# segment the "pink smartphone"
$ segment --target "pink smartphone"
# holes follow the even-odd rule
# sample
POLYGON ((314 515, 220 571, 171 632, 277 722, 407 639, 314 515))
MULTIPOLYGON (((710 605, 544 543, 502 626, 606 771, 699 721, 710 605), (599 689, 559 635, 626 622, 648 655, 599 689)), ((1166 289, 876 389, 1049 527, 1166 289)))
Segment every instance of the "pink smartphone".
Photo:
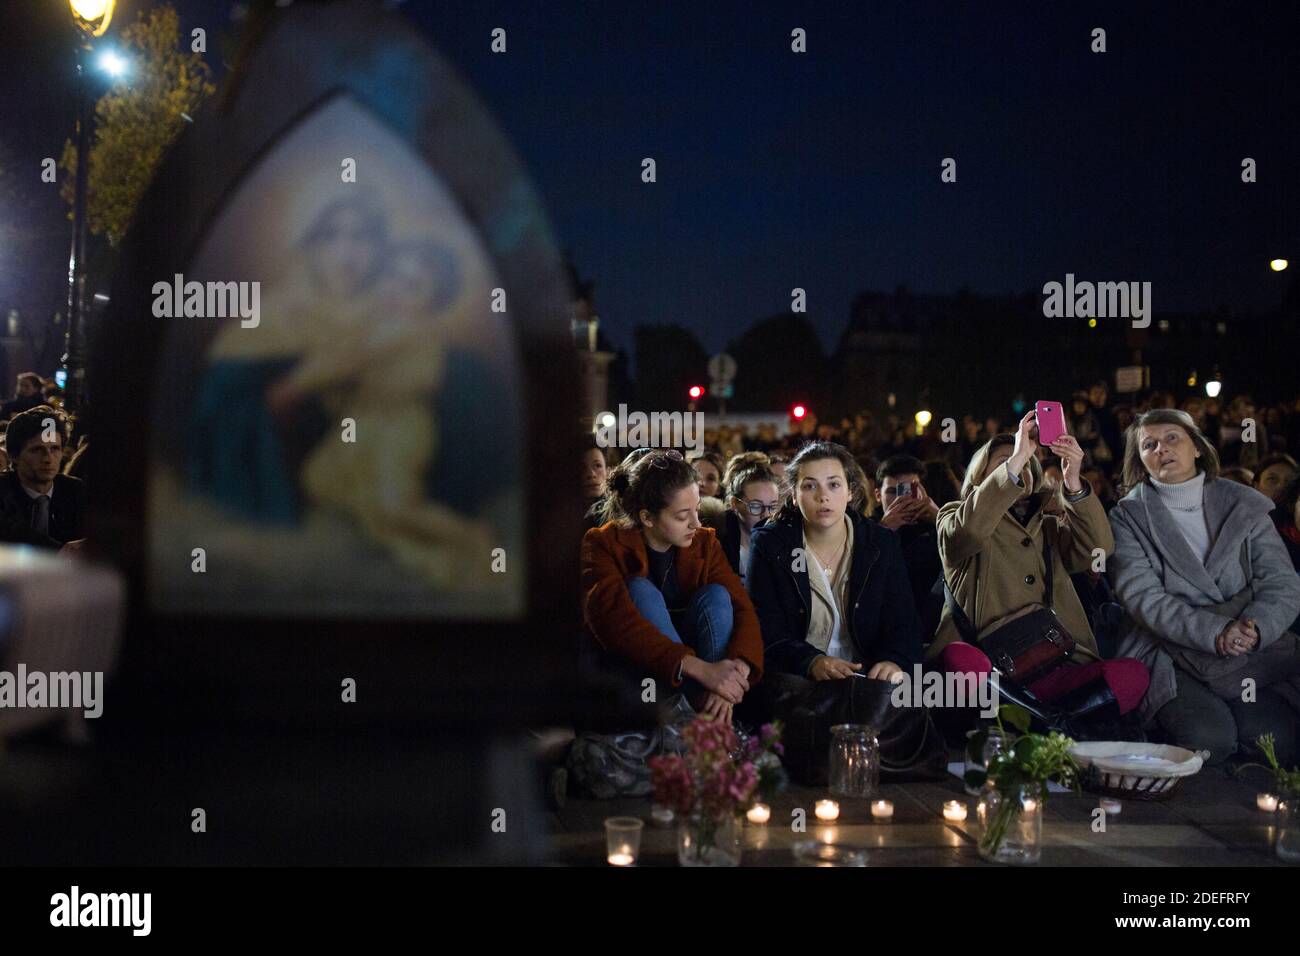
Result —
POLYGON ((1063 408, 1059 402, 1045 401, 1037 401, 1035 408, 1036 418, 1039 436, 1037 440, 1041 446, 1048 446, 1063 435, 1067 434, 1063 408))

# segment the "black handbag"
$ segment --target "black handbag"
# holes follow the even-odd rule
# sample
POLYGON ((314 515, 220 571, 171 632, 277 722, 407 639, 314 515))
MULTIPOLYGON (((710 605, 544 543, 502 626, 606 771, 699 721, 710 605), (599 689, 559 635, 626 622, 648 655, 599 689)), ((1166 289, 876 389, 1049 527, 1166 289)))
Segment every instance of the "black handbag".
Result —
MULTIPOLYGON (((983 651, 1002 677, 1023 687, 1032 684, 1070 661, 1075 645, 1073 638, 1052 607, 1053 579, 1053 561, 1049 534, 1044 530, 1043 550, 1045 591, 1042 605, 1031 605, 997 620, 978 633, 955 598, 945 579, 944 592, 954 623, 964 640, 983 651)), ((979 555, 976 559, 976 589, 978 589, 979 555)))
POLYGON ((886 680, 852 677, 813 682, 802 678, 787 677, 788 690, 774 707, 783 724, 782 740, 784 748, 783 762, 793 780, 807 786, 824 786, 828 783, 831 728, 839 724, 861 724, 871 726, 879 742, 881 779, 889 783, 910 780, 943 780, 947 777, 948 748, 926 707, 896 707, 891 700, 895 685, 886 680))

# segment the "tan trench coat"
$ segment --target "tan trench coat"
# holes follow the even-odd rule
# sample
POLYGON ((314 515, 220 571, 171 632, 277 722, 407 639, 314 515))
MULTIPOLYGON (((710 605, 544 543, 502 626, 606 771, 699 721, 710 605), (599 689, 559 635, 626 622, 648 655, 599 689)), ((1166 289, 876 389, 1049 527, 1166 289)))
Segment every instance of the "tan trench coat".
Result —
MULTIPOLYGON (((943 506, 935 519, 945 580, 977 631, 999 618, 1033 603, 1041 603, 1044 596, 1043 534, 1051 535, 1053 566, 1053 605, 1057 615, 1076 641, 1075 659, 1084 661, 1098 658, 1097 647, 1084 611, 1068 575, 1092 569, 1097 548, 1108 557, 1114 550, 1114 539, 1104 508, 1092 492, 1077 502, 1064 504, 1069 526, 1042 512, 1052 492, 1044 486, 1040 464, 1032 458, 1020 478, 1040 499, 1040 506, 1024 528, 1008 510, 1024 490, 1011 480, 1007 466, 1002 464, 986 475, 988 444, 974 454, 962 486, 960 498, 943 506)), ((962 639, 946 606, 927 656, 933 658, 950 642, 962 639)))

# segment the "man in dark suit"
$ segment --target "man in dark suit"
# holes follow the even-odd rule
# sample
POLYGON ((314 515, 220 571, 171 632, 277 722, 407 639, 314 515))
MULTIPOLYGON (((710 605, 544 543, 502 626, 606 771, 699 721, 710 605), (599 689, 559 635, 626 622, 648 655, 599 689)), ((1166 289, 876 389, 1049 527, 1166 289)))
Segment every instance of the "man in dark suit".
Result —
POLYGON ((85 533, 86 499, 84 484, 78 479, 60 474, 66 436, 66 422, 61 414, 48 406, 41 405, 16 415, 10 422, 4 438, 12 469, 0 474, 0 542, 24 543, 58 550, 70 542, 80 542, 85 533))

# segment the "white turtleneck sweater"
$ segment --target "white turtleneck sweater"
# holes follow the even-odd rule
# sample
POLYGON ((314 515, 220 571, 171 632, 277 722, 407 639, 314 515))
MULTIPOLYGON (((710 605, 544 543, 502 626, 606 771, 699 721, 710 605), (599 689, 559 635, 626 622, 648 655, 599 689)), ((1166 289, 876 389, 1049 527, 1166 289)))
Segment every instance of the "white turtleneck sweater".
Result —
POLYGON ((1203 498, 1205 472, 1198 471, 1193 478, 1177 484, 1167 484, 1151 478, 1151 484, 1174 520, 1195 555, 1204 563, 1208 558, 1212 544, 1204 513, 1203 498))

